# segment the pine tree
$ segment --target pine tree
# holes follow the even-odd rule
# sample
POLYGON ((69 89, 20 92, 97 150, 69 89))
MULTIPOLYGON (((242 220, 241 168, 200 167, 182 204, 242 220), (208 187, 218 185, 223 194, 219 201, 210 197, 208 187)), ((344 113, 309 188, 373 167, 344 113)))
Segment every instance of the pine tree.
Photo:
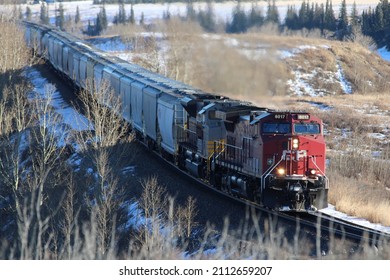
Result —
POLYGON ((308 15, 307 6, 305 0, 301 3, 301 5, 300 9, 298 13, 299 24, 299 28, 302 28, 307 27, 308 21, 308 15))
POLYGON ((348 24, 348 20, 346 4, 346 0, 342 0, 341 7, 340 5, 340 10, 338 20, 337 29, 343 34, 342 37, 347 33, 348 24))
POLYGON ((353 26, 357 26, 359 23, 359 17, 356 5, 356 1, 354 1, 352 8, 350 17, 351 19, 351 25, 353 26))
POLYGON ((327 0, 326 2, 325 11, 324 24, 324 28, 329 30, 331 31, 335 31, 336 29, 336 20, 333 9, 332 2, 331 0, 327 0))
POLYGON ((295 8, 296 7, 292 5, 290 6, 289 4, 287 11, 285 19, 285 26, 289 29, 290 29, 294 30, 299 29, 299 18, 295 8))
POLYGON ((241 5, 240 2, 238 2, 233 12, 232 17, 232 22, 227 26, 226 31, 229 33, 243 33, 247 31, 248 25, 248 20, 244 10, 241 9, 241 5))
MULTIPOLYGON (((129 18, 129 22, 132 24, 135 24, 135 15, 134 11, 133 4, 131 4, 130 14, 129 18)), ((145 19, 141 20, 144 21, 144 20, 145 19)), ((143 12, 142 15, 143 17, 143 12)))
POLYGON ((108 25, 108 21, 106 11, 105 4, 103 4, 103 6, 100 12, 101 16, 101 22, 103 30, 107 29, 108 25))
POLYGON ((145 24, 144 20, 145 22, 144 13, 143 11, 141 14, 140 22, 139 23, 140 25, 144 25, 145 24))
POLYGON ((248 23, 248 27, 254 27, 252 26, 260 27, 264 22, 264 17, 262 13, 261 9, 260 9, 252 3, 252 5, 248 18, 247 17, 248 23))
POLYGON ((106 12, 105 7, 105 5, 103 5, 103 6, 98 14, 96 19, 95 26, 94 35, 99 35, 106 29, 108 25, 106 12))
POLYGON ((18 8, 18 16, 19 20, 22 20, 23 18, 23 13, 20 5, 18 8))
POLYGON ((60 28, 62 30, 64 30, 65 21, 64 8, 62 2, 61 2, 58 9, 58 14, 56 10, 56 26, 60 28))
POLYGON ((27 20, 31 20, 32 14, 31 8, 28 6, 26 8, 26 18, 27 20))
POLYGON ((198 19, 199 23, 202 27, 204 29, 208 32, 215 32, 216 30, 216 25, 214 8, 212 2, 208 2, 207 6, 207 10, 205 12, 203 11, 199 11, 198 15, 198 19))
POLYGON ((42 3, 40 9, 40 22, 44 24, 49 24, 49 22, 48 11, 45 3, 42 3))
POLYGON ((120 23, 125 23, 127 19, 126 14, 124 2, 125 1, 121 0, 119 2, 119 9, 120 19, 120 23))
POLYGON ((375 24, 374 29, 375 27, 375 33, 378 33, 383 31, 385 26, 384 16, 383 12, 382 5, 380 2, 376 7, 375 12, 375 24))
POLYGON ((310 29, 314 28, 314 23, 313 25, 314 17, 314 3, 311 3, 311 6, 308 0, 307 5, 308 19, 307 28, 310 29))
POLYGON ((389 0, 381 0, 381 5, 384 18, 384 22, 385 28, 390 28, 390 5, 388 1, 389 0))
POLYGON ((188 0, 186 6, 186 18, 190 20, 195 21, 197 16, 196 12, 194 8, 193 3, 191 0, 188 0))
POLYGON ((275 0, 272 1, 272 6, 270 0, 268 0, 268 4, 266 17, 266 21, 269 22, 277 24, 279 24, 279 14, 278 10, 276 6, 275 0))
POLYGON ((322 30, 324 29, 324 17, 325 15, 324 6, 323 4, 319 5, 316 2, 314 13, 313 22, 313 26, 314 28, 318 28, 322 30))
POLYGON ((80 15, 79 6, 77 6, 76 11, 75 20, 75 24, 78 24, 81 20, 80 15))

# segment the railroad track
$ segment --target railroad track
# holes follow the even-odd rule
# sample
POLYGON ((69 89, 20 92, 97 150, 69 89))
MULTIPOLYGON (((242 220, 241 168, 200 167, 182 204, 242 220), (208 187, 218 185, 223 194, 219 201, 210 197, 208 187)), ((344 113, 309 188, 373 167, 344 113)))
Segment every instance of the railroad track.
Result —
POLYGON ((229 195, 225 192, 212 187, 205 182, 199 179, 194 177, 183 170, 178 170, 173 163, 163 158, 156 152, 154 152, 156 157, 173 168, 178 172, 188 177, 202 186, 207 188, 210 190, 226 197, 233 201, 243 204, 258 211, 262 215, 267 215, 273 220, 277 220, 285 225, 303 228, 317 235, 320 233, 319 237, 328 239, 332 236, 341 239, 349 240, 357 244, 363 244, 376 245, 380 240, 390 241, 390 234, 349 222, 327 214, 314 211, 310 213, 302 212, 303 213, 276 212, 269 209, 263 208, 256 204, 250 201, 229 195))

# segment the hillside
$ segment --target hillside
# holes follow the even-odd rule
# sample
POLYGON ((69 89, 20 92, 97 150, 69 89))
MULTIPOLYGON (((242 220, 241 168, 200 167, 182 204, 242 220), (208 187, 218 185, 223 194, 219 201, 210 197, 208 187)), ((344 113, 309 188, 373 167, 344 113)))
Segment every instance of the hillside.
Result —
MULTIPOLYGON (((198 34, 195 28, 189 33, 182 30, 189 30, 188 26, 181 26, 174 29, 170 26, 170 32, 146 33, 132 33, 137 35, 121 35, 130 43, 131 54, 122 48, 120 41, 114 50, 121 57, 182 81, 211 92, 221 93, 232 97, 251 101, 259 105, 283 110, 288 109, 310 111, 320 116, 323 120, 328 149, 328 173, 331 181, 330 202, 340 211, 386 225, 390 225, 389 213, 390 209, 390 140, 390 107, 389 82, 390 64, 381 58, 375 50, 371 50, 357 43, 332 41, 314 38, 272 36, 264 34, 218 35, 198 34), (155 42, 147 48, 142 44, 131 44, 140 41, 141 36, 147 42, 155 42)), ((100 44, 104 50, 108 45, 100 44)))

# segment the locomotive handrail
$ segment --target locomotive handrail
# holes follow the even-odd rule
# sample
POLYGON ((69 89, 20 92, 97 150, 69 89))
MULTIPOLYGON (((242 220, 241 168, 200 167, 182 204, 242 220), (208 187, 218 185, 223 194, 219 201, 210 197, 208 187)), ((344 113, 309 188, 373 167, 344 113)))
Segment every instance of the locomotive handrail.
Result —
POLYGON ((311 156, 311 160, 316 167, 317 169, 324 178, 325 178, 326 182, 325 188, 328 189, 329 189, 329 180, 328 178, 323 171, 319 168, 314 159, 315 158, 316 158, 315 156, 311 156))
MULTIPOLYGON (((279 164, 283 159, 283 157, 281 157, 281 159, 275 164, 268 169, 261 177, 261 190, 262 192, 265 185, 265 181, 266 179, 270 174, 279 164)), ((275 160, 275 156, 274 154, 274 158, 275 160)))

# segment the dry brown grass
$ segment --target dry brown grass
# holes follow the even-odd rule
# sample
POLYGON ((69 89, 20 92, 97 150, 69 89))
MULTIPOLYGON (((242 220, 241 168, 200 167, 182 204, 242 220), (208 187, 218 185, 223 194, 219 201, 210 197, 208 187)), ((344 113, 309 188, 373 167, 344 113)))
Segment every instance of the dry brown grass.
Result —
POLYGON ((346 77, 353 85, 353 87, 356 92, 364 94, 369 93, 379 93, 377 92, 385 93, 390 91, 390 64, 382 59, 379 55, 372 52, 358 44, 342 42, 344 43, 336 42, 338 43, 333 44, 331 50, 334 55, 338 57, 346 77))
POLYGON ((329 194, 329 202, 335 206, 337 210, 341 211, 350 215, 363 218, 375 223, 380 223, 387 226, 390 226, 390 191, 386 189, 377 187, 376 182, 367 182, 361 175, 359 179, 344 176, 337 170, 330 170, 328 174, 331 186, 329 194))
POLYGON ((285 83, 289 75, 288 71, 284 64, 267 57, 263 58, 261 62, 252 60, 245 57, 236 50, 225 46, 222 42, 208 42, 208 48, 199 49, 198 58, 203 57, 199 66, 202 70, 196 80, 194 78, 194 85, 209 91, 225 94, 233 98, 245 100, 249 100, 256 103, 261 102, 264 97, 275 95, 284 95, 286 91, 285 83))
MULTIPOLYGON (((229 96, 233 98, 252 101, 256 103, 263 102, 264 98, 275 95, 285 95, 286 91, 286 82, 290 74, 285 64, 272 56, 266 56, 258 60, 249 58, 240 53, 240 49, 229 47, 225 41, 230 39, 224 35, 207 37, 203 36, 202 31, 197 23, 189 22, 184 22, 174 19, 167 23, 161 23, 159 29, 168 37, 169 50, 166 56, 166 64, 168 67, 168 76, 172 78, 189 84, 205 91, 229 96)), ((240 35, 232 37, 240 39, 240 35)))
POLYGON ((368 48, 369 43, 365 38, 361 38, 355 42, 343 42, 326 40, 315 36, 307 37, 297 34, 285 36, 278 36, 259 30, 257 32, 253 32, 242 35, 229 36, 246 43, 245 48, 257 48, 261 47, 268 51, 269 55, 272 55, 272 50, 285 50, 289 51, 294 50, 301 49, 292 56, 283 60, 287 67, 288 71, 298 71, 304 74, 311 74, 311 76, 305 78, 306 82, 311 85, 313 89, 329 94, 340 94, 344 93, 338 79, 335 74, 340 66, 346 80, 350 83, 354 93, 369 94, 385 93, 390 91, 390 63, 386 62, 377 54, 368 48))

